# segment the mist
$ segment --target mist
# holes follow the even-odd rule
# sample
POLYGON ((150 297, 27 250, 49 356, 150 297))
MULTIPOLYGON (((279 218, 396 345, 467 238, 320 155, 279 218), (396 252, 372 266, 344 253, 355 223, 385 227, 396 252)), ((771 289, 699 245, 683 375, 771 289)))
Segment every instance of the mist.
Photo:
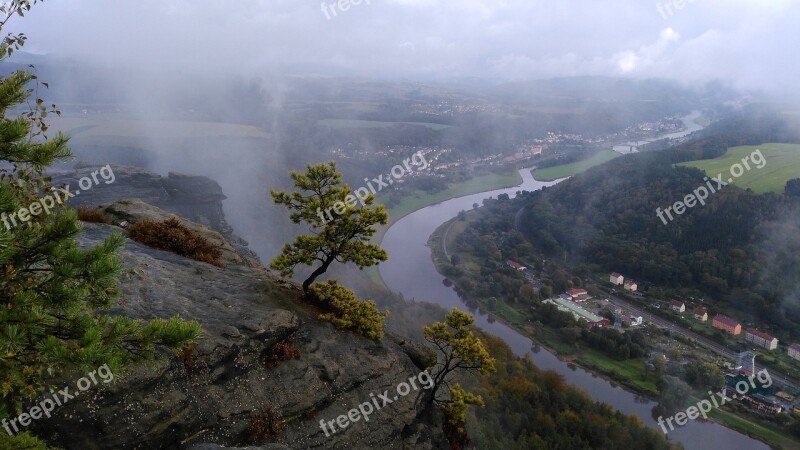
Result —
MULTIPOLYGON (((797 95, 798 61, 774 42, 798 42, 798 10, 787 0, 766 2, 699 0, 682 3, 617 1, 598 4, 575 1, 483 0, 448 2, 437 0, 392 0, 343 3, 276 0, 233 4, 203 0, 100 2, 77 0, 50 0, 10 23, 10 31, 23 31, 29 38, 24 50, 9 61, 22 65, 31 62, 51 87, 42 97, 57 104, 68 118, 53 124, 72 135, 72 147, 78 158, 142 166, 165 175, 168 171, 209 176, 219 182, 229 199, 224 203, 230 221, 263 259, 274 255, 281 243, 263 230, 278 228, 280 237, 290 232, 280 212, 270 205, 269 187, 286 186, 289 169, 303 169, 306 163, 328 160, 337 148, 355 144, 374 151, 392 140, 385 136, 338 136, 338 140, 311 128, 326 117, 364 118, 354 104, 383 105, 418 99, 465 98, 481 104, 514 103, 520 98, 575 110, 588 109, 602 96, 617 102, 631 92, 663 102, 658 112, 629 107, 628 115, 651 119, 696 107, 690 98, 723 94, 718 100, 750 99, 787 101, 797 95), (611 82, 576 82, 568 88, 545 80, 603 76, 642 84, 660 80, 657 88, 637 87, 609 94, 611 82), (75 117, 103 119, 102 125, 68 121, 75 117), (680 102, 671 98, 681 88, 680 102), (669 85, 669 94, 656 92, 669 85)), ((519 129, 542 123, 568 131, 582 129, 610 113, 597 107, 595 114, 534 117, 517 125, 489 116, 460 132, 446 133, 433 141, 455 147, 464 142, 479 140, 487 153, 527 138, 519 129)), ((340 162, 349 180, 373 175, 374 170, 354 159, 340 162)), ((621 110, 613 113, 621 127, 631 121, 621 110)))
POLYGON ((161 74, 225 73, 262 76, 275 72, 402 78, 424 80, 474 77, 500 81, 586 75, 630 76, 639 78, 662 77, 688 82, 704 82, 718 78, 744 89, 766 89, 780 93, 795 84, 799 64, 778 43, 798 42, 798 10, 791 1, 713 0, 642 2, 616 0, 599 4, 576 1, 474 0, 447 2, 440 0, 383 0, 351 4, 346 10, 313 1, 277 0, 237 3, 190 1, 93 2, 82 0, 52 0, 12 25, 30 36, 28 51, 161 74))

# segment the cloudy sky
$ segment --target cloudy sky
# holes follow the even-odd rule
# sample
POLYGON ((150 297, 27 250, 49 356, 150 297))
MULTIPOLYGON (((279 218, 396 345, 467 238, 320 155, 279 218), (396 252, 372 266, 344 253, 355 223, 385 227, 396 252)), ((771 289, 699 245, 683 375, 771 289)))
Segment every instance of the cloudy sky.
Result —
POLYGON ((185 71, 220 71, 253 75, 275 70, 294 72, 418 78, 473 77, 507 80, 579 75, 664 76, 690 82, 721 78, 744 88, 795 89, 799 81, 800 4, 795 0, 685 0, 681 10, 671 0, 612 0, 595 2, 586 0, 372 0, 344 10, 332 2, 324 11, 319 0, 48 0, 12 26, 29 34, 28 52, 85 56, 108 64, 168 68, 185 71))

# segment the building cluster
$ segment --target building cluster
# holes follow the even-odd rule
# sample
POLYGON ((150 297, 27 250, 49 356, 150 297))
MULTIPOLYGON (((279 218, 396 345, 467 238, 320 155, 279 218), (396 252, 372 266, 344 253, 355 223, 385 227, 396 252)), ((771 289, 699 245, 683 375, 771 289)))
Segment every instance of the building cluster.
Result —
MULTIPOLYGON (((755 328, 748 328, 745 332, 745 340, 759 347, 769 350, 773 350, 777 348, 779 342, 777 338, 755 328)), ((725 315, 718 314, 712 319, 712 328, 720 329, 734 336, 741 334, 743 329, 741 324, 737 321, 725 315)))
POLYGON ((424 103, 420 102, 412 105, 413 111, 419 113, 431 116, 440 117, 451 117, 464 114, 485 113, 496 113, 500 111, 498 107, 488 104, 460 103, 453 101, 440 101, 435 103, 424 103))
POLYGON ((617 286, 622 285, 624 289, 629 291, 634 292, 638 290, 638 286, 637 282, 631 279, 626 280, 624 276, 615 272, 610 275, 609 281, 613 284, 617 286))
MULTIPOLYGON (((745 330, 745 340, 754 345, 769 350, 774 350, 778 348, 779 341, 776 337, 755 328, 749 328, 745 330)), ((736 336, 741 334, 743 330, 742 325, 737 321, 727 316, 718 313, 712 320, 711 324, 713 328, 722 330, 732 335, 736 336)), ((695 307, 692 311, 693 318, 704 323, 709 319, 708 311, 703 307, 695 307)), ((677 313, 683 313, 687 311, 687 306, 685 302, 678 300, 672 300, 670 303, 670 308, 677 313)), ((791 344, 788 349, 789 356, 800 361, 800 344, 791 344)), ((624 283, 624 278, 620 273, 611 273, 610 280, 612 284, 619 285, 624 283)))

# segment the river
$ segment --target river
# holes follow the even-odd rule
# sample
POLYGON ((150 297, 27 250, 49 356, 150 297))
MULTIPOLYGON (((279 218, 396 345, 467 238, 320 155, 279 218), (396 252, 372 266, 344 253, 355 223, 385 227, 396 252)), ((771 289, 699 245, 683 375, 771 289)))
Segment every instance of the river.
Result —
MULTIPOLYGON (((462 210, 470 210, 474 203, 481 204, 484 199, 506 193, 513 197, 520 190, 534 191, 558 182, 540 182, 533 179, 529 169, 522 169, 523 184, 515 188, 497 190, 453 199, 421 209, 403 218, 390 227, 384 236, 381 246, 389 252, 390 259, 379 266, 381 276, 388 287, 395 292, 401 292, 405 297, 437 304, 448 310, 454 307, 469 311, 476 316, 476 325, 482 329, 501 338, 520 356, 530 353, 537 366, 543 369, 557 372, 568 382, 584 390, 595 400, 608 403, 622 412, 639 416, 645 424, 660 429, 650 413, 655 403, 623 389, 600 377, 573 365, 569 365, 544 349, 532 352, 533 343, 530 339, 498 321, 490 321, 487 315, 467 307, 452 288, 443 285, 444 278, 436 271, 427 242, 429 237, 439 225, 453 218, 462 210)), ((669 433, 669 438, 692 450, 769 450, 768 446, 747 436, 712 422, 689 421, 687 425, 669 433)))
POLYGON ((703 126, 697 123, 697 119, 702 118, 702 113, 699 111, 693 111, 693 112, 681 118, 685 128, 684 130, 667 134, 660 135, 656 137, 644 139, 639 141, 628 142, 613 146, 613 150, 625 154, 638 152, 638 147, 658 140, 667 138, 672 139, 677 139, 682 138, 696 131, 703 129, 703 126))

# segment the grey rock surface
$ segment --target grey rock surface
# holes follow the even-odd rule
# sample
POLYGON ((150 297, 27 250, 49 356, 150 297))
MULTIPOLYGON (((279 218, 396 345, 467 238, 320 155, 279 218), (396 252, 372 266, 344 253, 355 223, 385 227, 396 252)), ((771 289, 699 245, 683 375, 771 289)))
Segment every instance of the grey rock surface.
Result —
MULTIPOLYGON (((429 449, 448 448, 439 417, 418 394, 426 391, 417 389, 374 412, 367 423, 363 419, 327 437, 320 427, 320 420, 331 421, 386 391, 394 398, 397 386, 418 375, 424 367, 419 349, 394 336, 377 343, 318 320, 315 313, 301 302, 297 284, 277 277, 258 264, 229 264, 223 269, 128 241, 121 253, 124 269, 120 282, 123 293, 112 313, 146 320, 176 316, 200 321, 204 334, 190 359, 167 354, 156 364, 115 375, 116 383, 95 387, 56 410, 51 418, 34 422, 33 431, 65 449, 246 448, 257 449, 429 449), (281 431, 276 436, 255 439, 248 427, 253 420, 267 416, 269 411, 279 418, 281 431), (290 338, 301 355, 268 368, 265 363, 275 345, 290 338)), ((96 245, 113 233, 125 231, 115 225, 86 224, 78 243, 85 249, 96 245)), ((135 191, 152 200, 162 196, 144 184, 165 184, 162 178, 137 171, 122 170, 116 173, 142 182, 135 191)), ((126 204, 127 213, 161 214, 165 212, 136 201, 126 204)), ((208 220, 215 208, 196 205, 197 214, 208 220)), ((114 202, 118 199, 105 195, 97 198, 99 204, 114 202)), ((85 373, 63 380, 67 387, 85 373)), ((162 199, 160 204, 168 206, 171 200, 162 199)))
POLYGON ((49 174, 53 180, 52 184, 58 186, 70 186, 71 192, 80 191, 80 194, 70 200, 70 205, 76 208, 82 207, 95 208, 109 205, 121 199, 138 199, 145 203, 170 212, 222 234, 230 245, 245 259, 258 259, 256 254, 247 248, 247 242, 237 235, 225 219, 222 202, 226 198, 217 182, 207 177, 169 173, 166 178, 137 167, 112 165, 113 176, 112 181, 103 177, 101 172, 102 165, 80 164, 73 169, 57 171, 49 174), (88 189, 81 189, 80 179, 87 179, 83 186, 92 186, 88 189))

